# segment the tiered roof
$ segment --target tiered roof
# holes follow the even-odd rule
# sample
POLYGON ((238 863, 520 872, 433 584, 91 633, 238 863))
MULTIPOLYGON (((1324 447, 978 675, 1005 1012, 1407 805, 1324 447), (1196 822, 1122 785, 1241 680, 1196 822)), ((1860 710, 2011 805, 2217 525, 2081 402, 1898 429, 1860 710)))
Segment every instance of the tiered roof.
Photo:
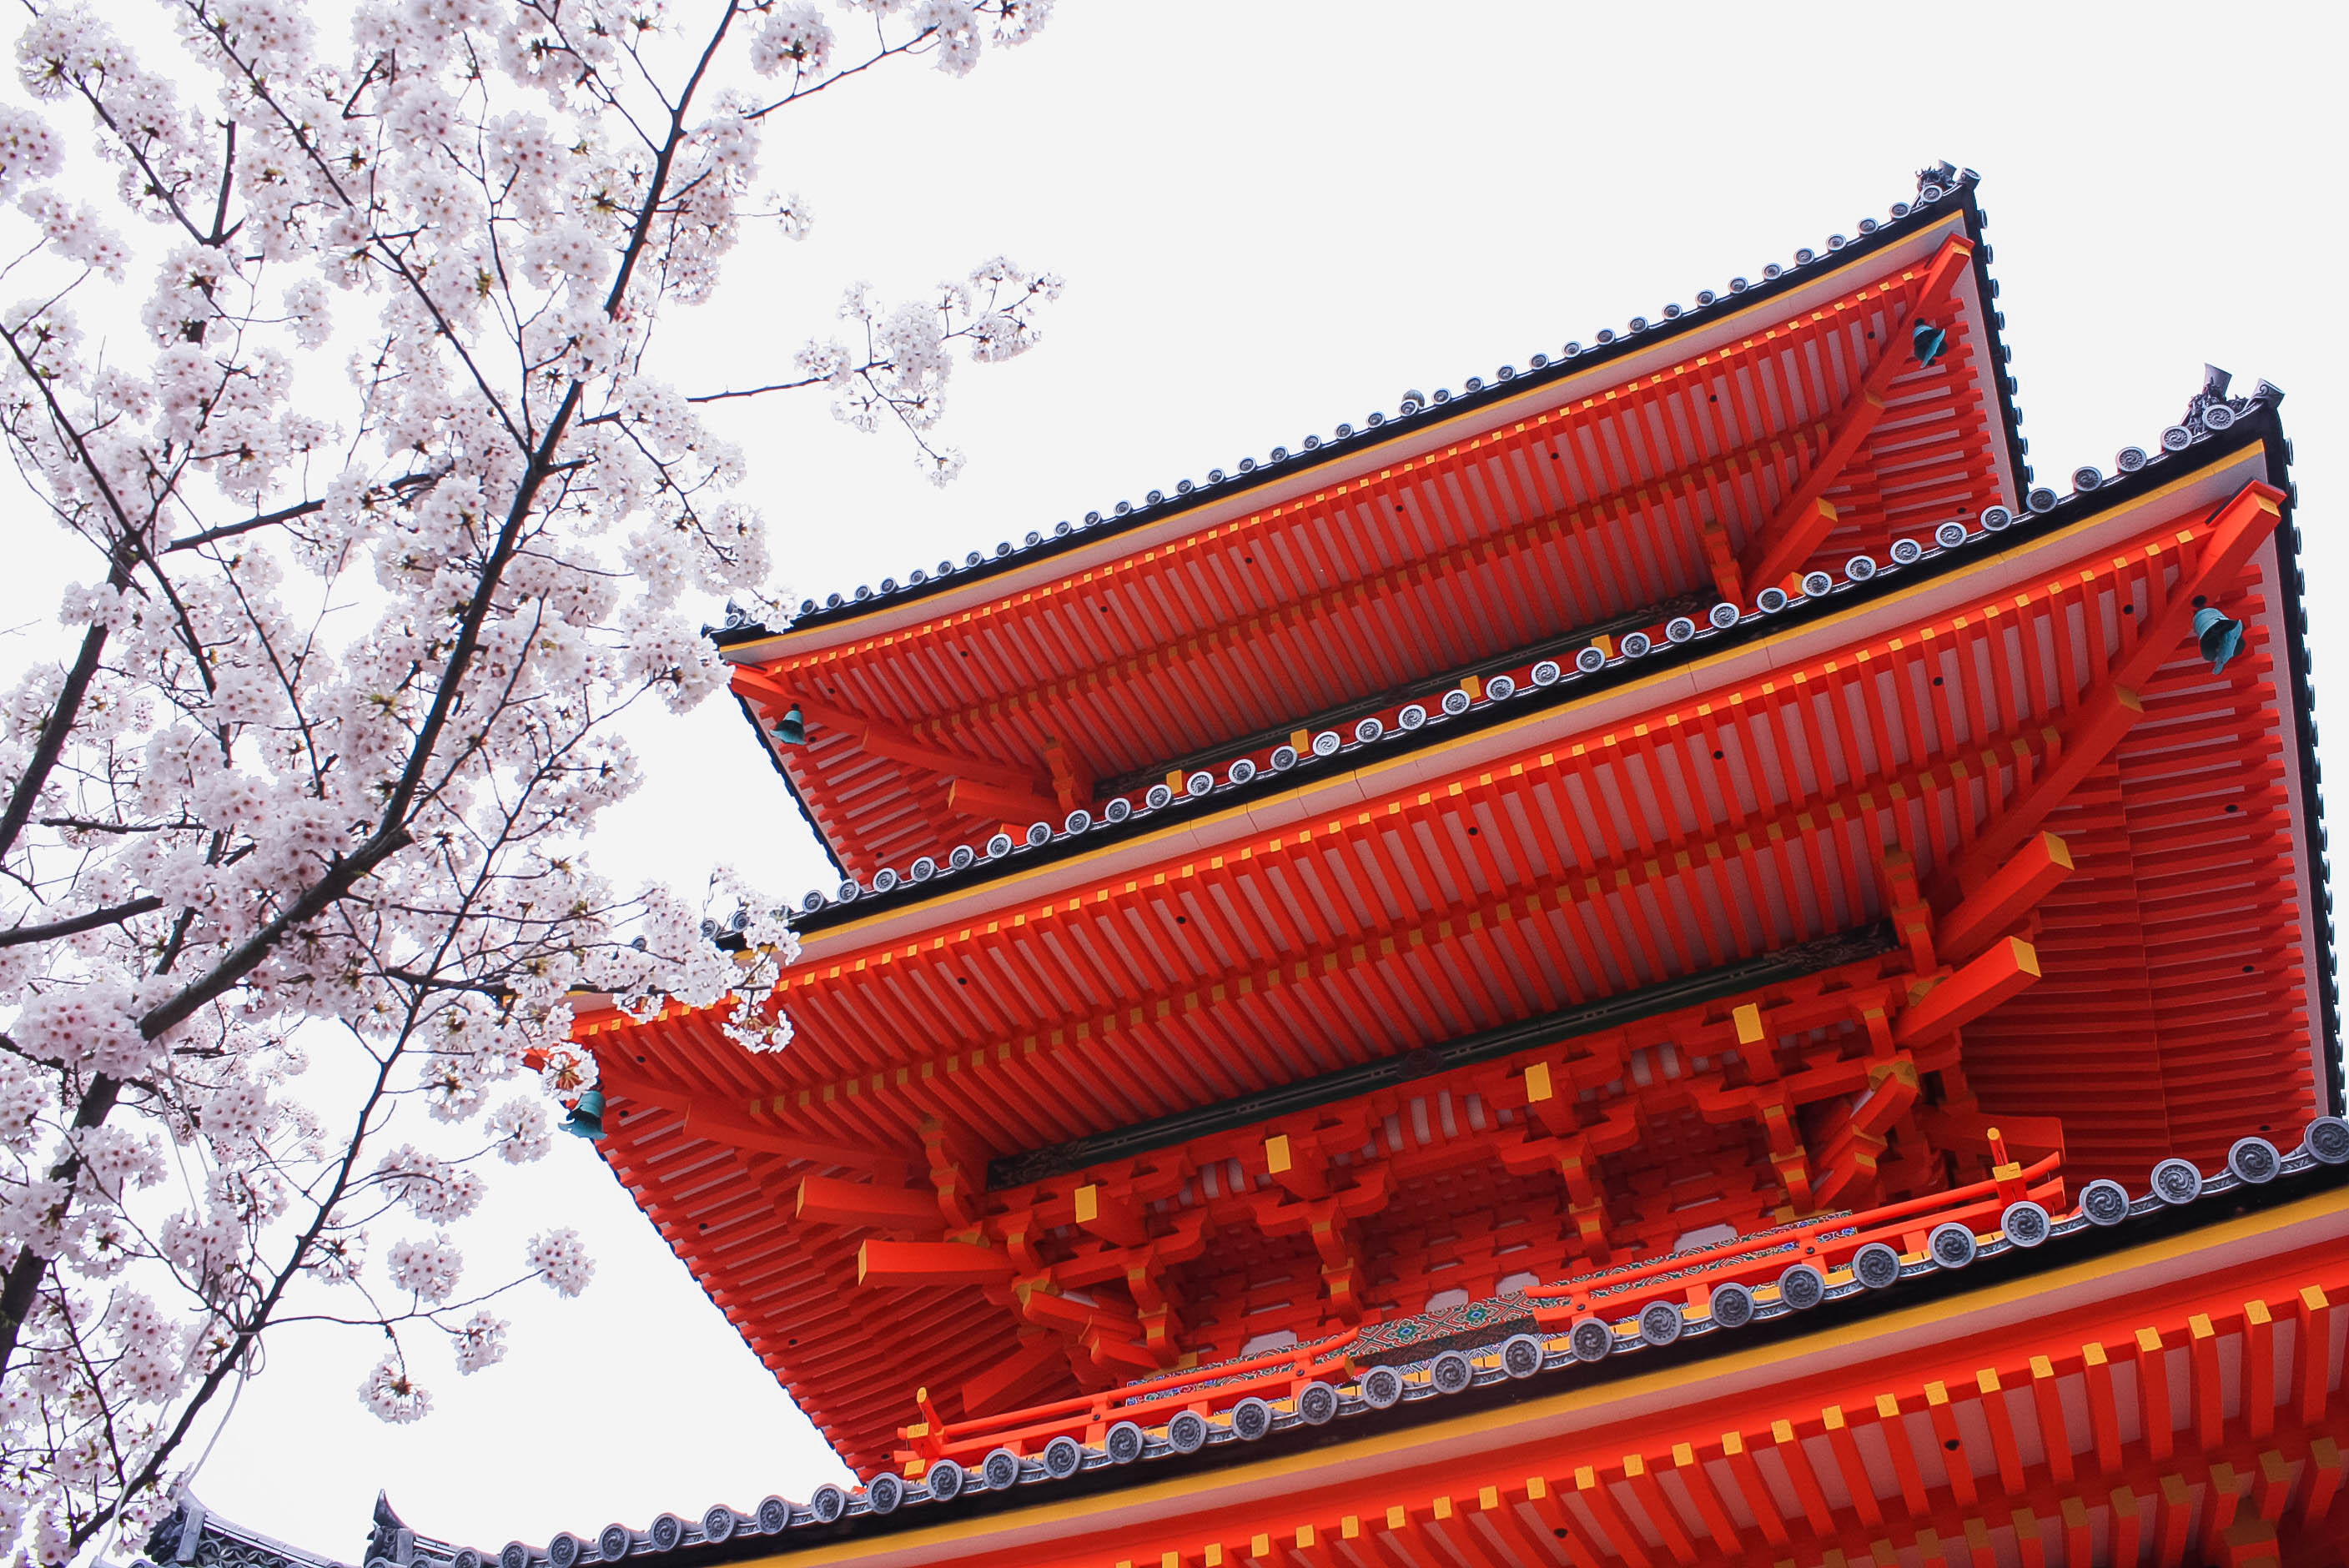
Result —
MULTIPOLYGON (((987 1568, 1464 1563, 1477 1568, 1568 1560, 1599 1568, 1682 1563, 2044 1561, 2086 1565, 2172 1560, 2205 1542, 2204 1561, 2273 1562, 2278 1549, 2315 1553, 2349 1534, 2339 1416, 2349 1284, 2349 1124, 2325 1119, 2288 1157, 2251 1140, 2213 1176, 2170 1164, 2139 1199, 2092 1191, 2058 1220, 2021 1204, 1981 1235, 1947 1224, 1882 1274, 1844 1237, 1841 1263, 1820 1257, 1813 1227, 1754 1241, 1770 1268, 1826 1264, 1814 1294, 1765 1284, 1733 1313, 1717 1289, 1702 1309, 1553 1333, 1516 1315, 1428 1346, 1424 1358, 1343 1347, 1224 1372, 1199 1418, 1172 1399, 1095 1400, 1041 1440, 969 1454, 855 1489, 714 1502, 701 1511, 477 1549, 414 1532, 380 1502, 364 1556, 368 1568, 560 1568, 634 1563, 698 1568, 772 1556, 881 1568, 946 1562, 987 1568)), ((189 1497, 147 1544, 155 1563, 206 1568, 340 1568, 217 1518, 189 1497)))
POLYGON ((748 1055, 713 1014, 582 1015, 609 1100, 605 1155, 737 1326, 853 1464, 890 1468, 920 1394, 942 1422, 966 1421, 1419 1311, 1817 1212, 1931 1199, 1988 1171, 1993 1121, 2031 1158, 2060 1154, 2065 1181, 2134 1180, 2164 1154, 2215 1164, 2245 1127, 2294 1128, 2338 1104, 2329 992, 2305 993, 2306 954, 2328 940, 2278 394, 2206 387, 2181 425, 2058 495, 2022 469, 1971 181, 1961 181, 1828 255, 1608 345, 1315 448, 1308 460, 1162 500, 1144 513, 727 643, 739 691, 764 730, 797 706, 808 743, 770 747, 857 876, 802 905, 803 954, 771 998, 798 1026, 787 1052, 748 1055), (2189 634, 2203 601, 2246 624, 2244 654, 2214 674, 2189 634))
MULTIPOLYGON (((2274 387, 2237 397, 2213 371, 2179 424, 2056 492, 2024 467, 1971 176, 1941 167, 1890 220, 1696 305, 1195 485, 723 638, 743 707, 844 872, 801 904, 803 952, 768 1002, 797 1025, 789 1050, 750 1054, 714 1012, 579 1010, 602 1070, 605 1158, 864 1484, 502 1549, 500 1568, 665 1556, 695 1565, 806 1547, 818 1561, 1096 1565, 1900 1561, 2137 1559, 2133 1541, 2217 1557, 2349 1532, 2337 1407, 2349 1267, 2349 1188, 2296 531, 2274 387), (2240 653, 2215 660, 2196 641, 2212 614, 2240 623, 2240 653)), ((369 1553, 400 1568, 483 1568, 484 1553, 412 1536, 386 1514, 369 1553)))
MULTIPOLYGON (((1515 1027, 1536 1051, 1574 1033, 1575 1009, 1870 927, 1899 901, 1876 846, 1898 842, 1926 887, 1997 868, 2016 846, 2003 820, 2065 835, 2073 872, 2037 892, 2033 985, 1966 1027, 1963 1073, 1985 1113, 2061 1119, 2075 1173, 2132 1176, 2164 1151, 2213 1160, 2244 1121, 2289 1126, 2324 1107, 2331 1045, 2302 989, 2307 932, 2323 930, 2306 818, 2313 800, 2288 676, 2292 587, 2276 553, 2273 504, 2251 490, 2235 534, 2259 559, 2218 598, 2253 626, 2253 651, 2216 679, 2194 656, 2172 561, 2199 556, 2230 499, 2280 476, 2261 419, 2238 426, 2015 527, 1969 530, 1915 563, 1784 608, 1761 636, 1662 645, 1633 667, 1476 701, 1458 719, 1257 783, 1136 820, 1092 852, 1009 861, 994 878, 919 887, 808 921, 807 952, 779 993, 801 1033, 781 1057, 746 1057, 707 1019, 681 1016, 593 1036, 620 1105, 608 1155, 729 1311, 849 1453, 875 1463, 918 1386, 958 1399, 973 1367, 1051 1366, 981 1274, 858 1291, 867 1241, 947 1233, 924 1175, 958 1168, 980 1189, 987 1165, 1515 1027), (896 1222, 803 1207, 807 1176, 912 1189, 896 1222), (2111 731, 2126 664, 2144 717, 2119 744, 2111 731), (965 1143, 958 1167, 923 1142, 934 1119, 965 1143)), ((1265 1326, 1309 1333, 1323 1310, 1319 1274, 1258 1261, 1267 1290, 1265 1326)), ((1524 1200, 1485 1150, 1454 1206, 1524 1200)), ((1996 919, 1947 934, 1951 961, 1998 964, 1996 919)), ((1378 1209, 1369 1251, 1411 1249, 1409 1209, 1378 1209)), ((1459 1087, 1498 1116, 1524 1099, 1506 1076, 1459 1087)), ((1737 1025, 1723 1005, 1702 1027, 1734 1043, 1737 1025)), ((1906 946, 1869 984, 1917 972, 1906 946)), ((1050 1217, 1084 1181, 1045 1188, 1050 1217)))

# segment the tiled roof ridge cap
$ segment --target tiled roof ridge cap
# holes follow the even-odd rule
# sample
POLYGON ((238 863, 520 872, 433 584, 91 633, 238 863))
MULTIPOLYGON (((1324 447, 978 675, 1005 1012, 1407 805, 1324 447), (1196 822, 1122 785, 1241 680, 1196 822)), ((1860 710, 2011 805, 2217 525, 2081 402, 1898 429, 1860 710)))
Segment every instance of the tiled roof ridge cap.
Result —
POLYGON ((969 551, 959 564, 949 560, 842 594, 804 600, 782 628, 771 628, 730 600, 723 626, 708 629, 721 647, 775 634, 780 630, 851 619, 964 579, 968 573, 994 572, 1106 526, 1118 531, 1175 511, 1239 485, 1253 484, 1385 440, 1413 425, 1520 392, 1526 385, 1561 377, 1627 351, 1657 333, 1683 331, 1744 302, 1747 293, 1793 285, 1852 245, 1875 248, 1938 216, 1943 201, 1970 201, 1980 175, 1943 161, 1919 172, 1915 200, 1892 203, 1888 221, 1862 217, 1856 236, 1830 234, 1823 250, 1798 248, 1790 266, 1775 262, 1764 265, 1759 283, 1733 276, 1724 290, 1701 289, 1692 308, 1667 303, 1654 319, 1634 315, 1621 331, 1601 327, 1590 346, 1570 340, 1557 356, 1536 352, 1524 370, 1504 364, 1488 381, 1483 375, 1467 377, 1459 394, 1441 387, 1432 397, 1413 387, 1402 396, 1393 415, 1373 410, 1360 427, 1341 421, 1331 438, 1308 434, 1297 449, 1276 445, 1264 461, 1243 457, 1233 470, 1212 469, 1204 483, 1185 477, 1169 490, 1150 490, 1139 505, 1123 499, 1107 511, 1088 511, 1081 524, 1061 520, 1050 531, 1030 530, 1020 542, 999 542, 990 552, 969 551))
POLYGON ((201 1564, 202 1568, 350 1568, 336 1559, 316 1554, 238 1525, 209 1511, 192 1493, 182 1487, 175 1494, 177 1507, 155 1525, 132 1568, 172 1568, 176 1565, 201 1564))

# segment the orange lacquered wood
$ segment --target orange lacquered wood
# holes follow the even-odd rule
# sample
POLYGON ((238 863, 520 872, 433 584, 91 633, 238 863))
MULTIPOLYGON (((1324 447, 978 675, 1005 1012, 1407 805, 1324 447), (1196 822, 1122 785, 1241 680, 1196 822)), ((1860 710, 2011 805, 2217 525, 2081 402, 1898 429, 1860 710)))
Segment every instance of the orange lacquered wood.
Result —
MULTIPOLYGON (((864 1243, 920 1242, 1001 1218, 978 1211, 924 1235, 792 1218, 804 1181, 889 1184, 864 1217, 910 1220, 936 1172, 920 1151, 919 1124, 941 1119, 975 1145, 957 1190, 975 1196, 986 1160, 1362 1062, 1873 920, 1889 906, 1877 856, 1890 845, 1945 895, 1936 938, 1863 1029, 1858 1010, 1780 1041, 1788 1081, 1806 1081, 1795 1054, 1832 1041, 1846 1066, 1900 1045, 1921 1082, 1859 1074, 1842 1095, 1889 1086, 1865 1117, 1817 1101, 1818 1126, 1777 1150, 1761 1100, 1708 1125, 1673 1078, 1650 1097, 1651 1128, 1579 1197, 1559 1161, 1506 1163, 1528 1109, 1481 1079, 1452 1088, 1454 1120, 1477 1095, 1483 1130, 1442 1137, 1397 1165, 1467 1220, 1448 1234, 1409 1205, 1357 1219, 1343 1245, 1247 1211, 1195 1264, 1149 1264, 1137 1286, 1183 1302, 1154 1354, 1237 1346, 1244 1321, 1313 1335, 1345 1310, 1405 1311, 1449 1269, 1487 1289, 1510 1269, 1490 1215, 1511 1215, 1553 1237, 1527 1261, 1568 1273, 1569 1247, 1656 1244, 1626 1192, 1672 1191, 1671 1157, 1719 1173, 1685 1212, 1745 1224, 1787 1194, 1905 1191, 1948 1146, 1978 1159, 1966 1118, 1931 1119, 1922 1077, 2060 1125, 2067 1174, 2139 1181, 2153 1151, 2178 1148, 2210 1170, 2230 1139, 2267 1121, 2282 1142, 2313 1109, 2287 762, 2272 720, 2284 675, 2261 617, 2272 589, 2246 565, 2276 514, 2256 490, 2231 511, 2149 520, 2140 542, 1806 659, 1679 694, 1600 732, 1571 733, 1277 830, 1216 828, 1223 840, 1039 900, 789 970, 781 997, 801 1036, 782 1057, 748 1057, 705 1016, 588 1024, 613 1095, 611 1158, 714 1295, 830 1430, 882 1443, 917 1378, 951 1388, 1038 1331, 988 1282, 905 1284, 848 1298, 864 1243), (2243 655, 2215 680, 2177 635, 2199 583, 2251 631, 2243 655), (2074 862, 2069 876, 1991 851, 2050 833, 2074 862), (951 1346, 948 1366, 877 1357, 878 1344, 951 1346), (1985 868, 1970 901, 1957 862, 1985 868), (2096 634, 2054 634, 2075 615, 2096 634)), ((1156 1246, 1164 1218, 1076 1218, 1059 1190, 1037 1199, 1083 1246, 1156 1246)), ((1140 1320, 1116 1272, 1097 1311, 1034 1307, 1073 1336, 1140 1320)), ((2177 1367, 2201 1418, 2207 1377, 2182 1329, 2177 1367)), ((2088 1377, 2090 1428, 2102 1408, 2078 1344, 2052 1357, 2056 1377, 2088 1377)), ((1019 1396, 1080 1391, 1106 1371, 1069 1368, 1019 1396)), ((1441 580, 1411 567, 1394 591, 1441 599, 1441 580)), ((2306 1309, 2280 1295, 2266 1305, 2298 1335, 2306 1309)), ((2046 1440, 2048 1414, 2034 1387, 2021 1408, 2046 1440)), ((2219 1332, 2258 1331, 2238 1299, 2219 1332)), ((2279 1380, 2276 1422, 2307 1395, 2279 1380)), ((1594 446, 1580 459, 1603 474, 1619 459, 1594 446)), ((2060 1496, 2031 1506, 2054 1532, 2060 1496)), ((1615 565, 1636 575, 1647 539, 1615 565)))

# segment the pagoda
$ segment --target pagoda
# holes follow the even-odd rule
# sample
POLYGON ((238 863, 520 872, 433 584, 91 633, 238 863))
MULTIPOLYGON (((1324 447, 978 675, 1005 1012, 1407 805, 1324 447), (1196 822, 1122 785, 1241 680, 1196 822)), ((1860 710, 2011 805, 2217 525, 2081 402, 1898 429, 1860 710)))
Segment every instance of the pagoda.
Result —
MULTIPOLYGON (((2178 426, 2049 487, 2028 466, 1973 174, 1938 165, 1889 215, 1651 317, 1143 498, 719 635, 745 717, 839 875, 796 908, 803 951, 764 1005, 796 1030, 785 1050, 745 1049, 719 1009, 641 1016, 583 997, 577 1034, 599 1064, 604 1159, 862 1482, 482 1549, 423 1538, 382 1510, 367 1560, 407 1568, 564 1568, 630 1559, 1039 1568, 1662 1568, 1668 1564, 2338 1564, 2344 1560, 2349 1171, 2303 603, 2278 390, 2210 371, 2178 426)), ((150 1547, 159 1562, 312 1563, 187 1502, 150 1547)))

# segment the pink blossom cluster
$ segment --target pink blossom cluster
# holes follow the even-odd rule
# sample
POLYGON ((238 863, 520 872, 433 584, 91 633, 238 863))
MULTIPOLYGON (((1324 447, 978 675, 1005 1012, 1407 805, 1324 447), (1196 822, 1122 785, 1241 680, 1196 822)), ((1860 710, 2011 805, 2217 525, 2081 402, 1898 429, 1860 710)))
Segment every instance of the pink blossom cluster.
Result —
POLYGON ((767 132, 790 106, 901 58, 958 76, 1044 25, 1048 0, 855 0, 842 16, 807 0, 742 0, 679 17, 622 0, 29 0, 16 46, 16 101, 0 101, 0 221, 16 230, 0 314, 0 436, 26 490, 17 511, 51 517, 90 563, 61 596, 58 636, 0 678, 0 1540, 27 1564, 132 1553, 217 1407, 264 1367, 271 1326, 290 1312, 362 1323, 386 1349, 357 1391, 386 1421, 423 1418, 429 1359, 471 1375, 506 1357, 510 1326, 489 1303, 531 1278, 575 1296, 595 1271, 576 1229, 551 1224, 488 1284, 471 1284, 460 1241, 502 1167, 542 1158, 598 1079, 572 1027, 580 1006, 712 1006, 750 1048, 785 1049, 792 1028, 769 999, 798 944, 773 902, 730 872, 694 891, 616 889, 592 868, 596 821, 642 778, 624 722, 637 707, 690 707, 727 684, 704 623, 728 596, 774 618, 773 550, 740 453, 705 421, 712 401, 817 387, 851 426, 902 431, 926 474, 950 478, 961 456, 934 439, 952 366, 1024 353, 1060 281, 998 259, 909 302, 858 291, 780 383, 680 388, 647 369, 664 313, 713 297, 727 257, 749 232, 808 233, 808 204, 764 192, 767 132))
POLYGON ((595 1265, 576 1231, 568 1227, 555 1229, 532 1237, 527 1254, 532 1269, 562 1296, 575 1296, 582 1292, 592 1278, 595 1265))

